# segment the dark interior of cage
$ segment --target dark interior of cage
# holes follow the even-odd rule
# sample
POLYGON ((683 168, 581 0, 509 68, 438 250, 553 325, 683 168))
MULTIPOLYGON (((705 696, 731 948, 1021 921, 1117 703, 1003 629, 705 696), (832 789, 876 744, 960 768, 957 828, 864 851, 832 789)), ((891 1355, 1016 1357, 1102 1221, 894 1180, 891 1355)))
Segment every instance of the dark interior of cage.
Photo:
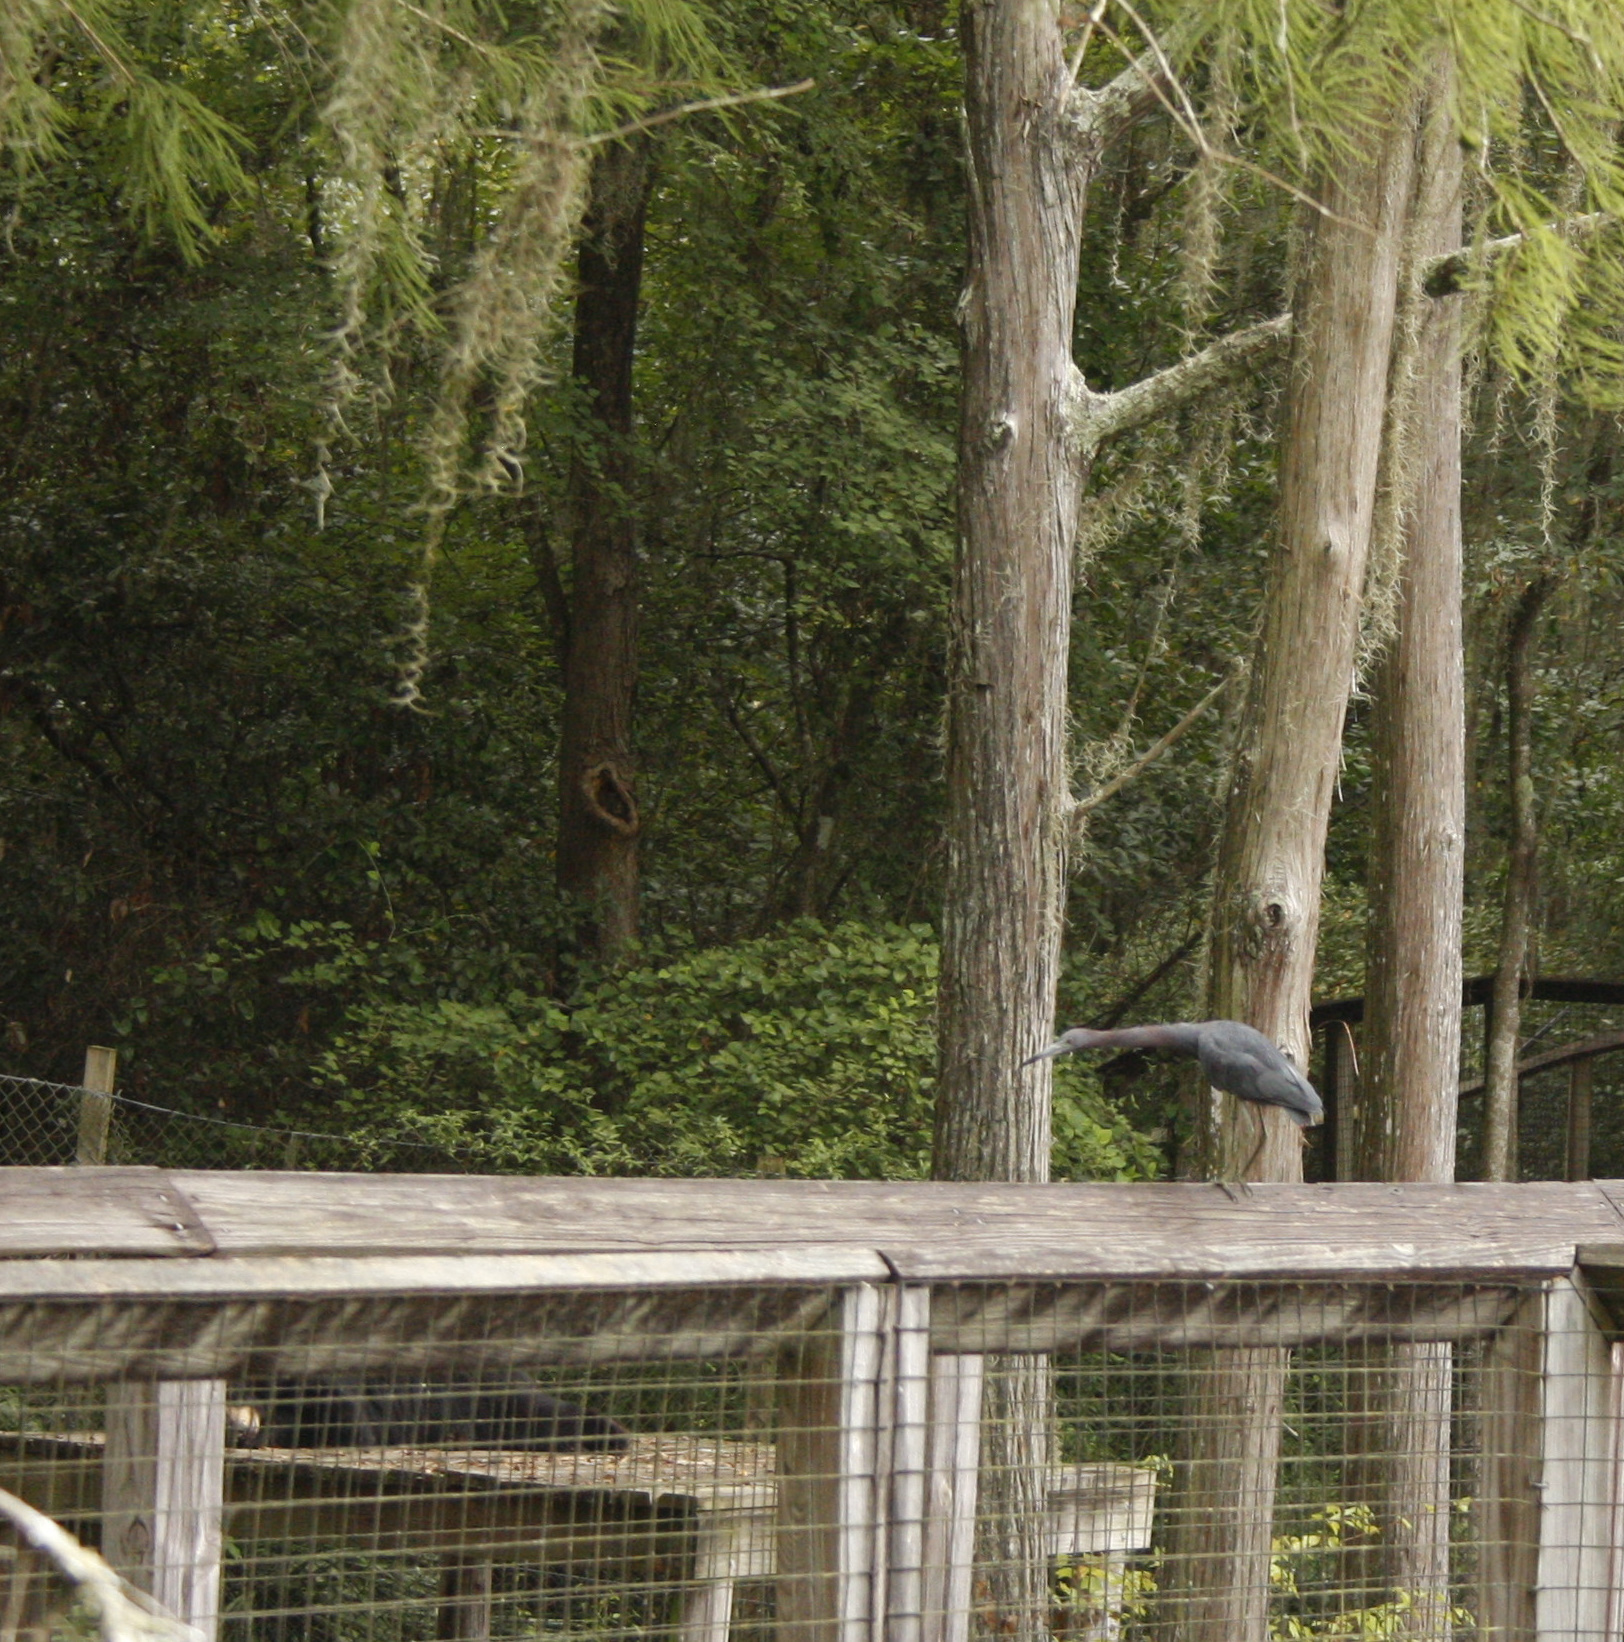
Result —
MULTIPOLYGON (((356 1347, 357 1319, 323 1341, 319 1309, 290 1307, 259 1319, 210 1416, 223 1421, 221 1634, 245 1642, 471 1642, 557 1631, 714 1642, 793 1633, 832 1635, 806 1591, 840 1562, 828 1543, 846 1508, 853 1374, 884 1380, 886 1366, 855 1364, 837 1293, 710 1293, 697 1324, 648 1299, 575 1297, 546 1331, 494 1313, 477 1327, 463 1304, 453 1331, 410 1352, 356 1347)), ((1390 1521, 1394 1468, 1425 1471, 1436 1526, 1430 1589, 1456 1629, 1472 1625, 1478 1549, 1483 1342, 1513 1314, 1517 1295, 1504 1284, 1209 1284, 957 1284, 935 1293, 927 1374, 933 1472, 952 1441, 975 1472, 967 1581, 924 1575, 916 1605, 951 1612, 928 1632, 946 1639, 1011 1632, 1006 1564, 1035 1542, 1047 1573, 1045 1630, 1076 1642, 1151 1635, 1200 1580, 1204 1521, 1237 1508, 1259 1516, 1271 1634, 1299 1637, 1391 1634, 1421 1597, 1395 1573, 1390 1521), (1270 1498, 1236 1503, 1232 1430, 1247 1397, 1269 1404, 1260 1423, 1270 1498), (1039 1473, 1039 1522, 1025 1540, 1005 1522, 1025 1471, 1039 1473), (1393 1417, 1394 1385, 1421 1375, 1432 1417, 1393 1417)), ((146 1462, 154 1397, 186 1381, 184 1341, 157 1378, 97 1382, 93 1338, 74 1377, 0 1393, 0 1483, 95 1546, 130 1528, 118 1478, 146 1462)), ((0 1627, 7 1635, 61 1634, 65 1604, 44 1594, 52 1579, 17 1550, 0 1627)), ((942 1509, 934 1493, 916 1507, 922 1517, 942 1509)), ((855 1471, 885 1469, 877 1449, 855 1471)))

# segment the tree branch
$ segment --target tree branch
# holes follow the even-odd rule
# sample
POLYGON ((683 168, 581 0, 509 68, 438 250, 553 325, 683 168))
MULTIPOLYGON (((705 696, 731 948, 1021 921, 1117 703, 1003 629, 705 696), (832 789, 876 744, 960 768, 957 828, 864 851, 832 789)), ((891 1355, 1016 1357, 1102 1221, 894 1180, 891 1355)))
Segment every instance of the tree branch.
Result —
POLYGON ((1114 393, 1098 394, 1089 389, 1080 371, 1074 373, 1070 423, 1073 455, 1085 459, 1110 437, 1143 425, 1184 406, 1219 385, 1242 375, 1252 364, 1285 344, 1291 333, 1292 315, 1284 314, 1220 338, 1197 353, 1114 393))
MULTIPOLYGON (((1074 137, 1086 152, 1096 156, 1158 105, 1166 106, 1169 89, 1183 97, 1172 66, 1172 58, 1195 44, 1203 28, 1194 13, 1169 29, 1163 41, 1152 38, 1147 48, 1131 60, 1114 78, 1096 89, 1073 84, 1064 111, 1072 126, 1074 137)), ((1096 7, 1088 20, 1089 34, 1101 23, 1104 7, 1096 7)))
POLYGON ((1069 822, 1074 831, 1086 815, 1156 762, 1193 726, 1231 683, 1236 675, 1232 672, 1219 682, 1174 726, 1133 763, 1085 798, 1074 800, 1068 813, 1069 822))
MULTIPOLYGON (((1528 236, 1523 232, 1488 241, 1478 247, 1463 247, 1459 250, 1427 259, 1421 265, 1421 288, 1426 295, 1437 298, 1458 294, 1467 288, 1466 281, 1472 272, 1491 263, 1524 243, 1528 236)), ((1607 212, 1592 212, 1543 226, 1548 229, 1579 235, 1587 234, 1619 219, 1607 212)))

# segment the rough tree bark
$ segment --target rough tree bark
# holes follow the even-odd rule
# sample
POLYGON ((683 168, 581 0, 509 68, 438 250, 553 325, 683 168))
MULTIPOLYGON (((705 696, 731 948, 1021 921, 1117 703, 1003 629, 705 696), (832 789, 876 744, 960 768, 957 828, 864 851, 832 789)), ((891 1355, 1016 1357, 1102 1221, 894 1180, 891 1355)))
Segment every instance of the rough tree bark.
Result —
POLYGON ((1073 374, 1071 344, 1084 199, 1096 160, 1068 125, 1067 70, 1057 18, 1044 0, 980 0, 961 14, 966 76, 969 268, 962 302, 963 360, 958 466, 958 543, 951 614, 947 753, 948 855, 940 995, 941 1057, 934 1163, 938 1178, 1041 1181, 1049 1175, 1049 1063, 1013 1070, 1036 1047, 1055 991, 1066 864, 1066 690, 1074 539, 1082 473, 1066 437, 1073 374))
POLYGON ((1521 992, 1526 966, 1537 879, 1537 814, 1532 769, 1532 712, 1534 691, 1530 655, 1538 619, 1556 581, 1548 572, 1535 578, 1521 593, 1508 625, 1505 666, 1507 693, 1508 789, 1511 812, 1511 835, 1498 957, 1491 999, 1485 1075, 1485 1123, 1483 1175, 1486 1180, 1501 1181, 1515 1178, 1518 1107, 1517 1053, 1520 1036, 1521 992))
MULTIPOLYGON (((1267 587, 1263 629, 1234 763, 1217 866, 1209 974, 1208 1014, 1248 1021, 1306 1066, 1309 1008, 1327 822, 1337 774, 1371 532, 1414 137, 1412 119, 1401 112, 1320 190, 1325 212, 1307 223, 1281 460, 1279 537, 1267 587)), ((1216 1352, 1198 1368, 1164 1579, 1168 1629, 1185 1642, 1266 1642, 1274 1487, 1287 1356, 1282 1350, 1216 1352)), ((1238 1123, 1233 1098, 1208 1091, 1198 1105, 1197 1143, 1209 1170, 1236 1179, 1255 1150, 1254 1120, 1238 1123)), ((1271 1115, 1267 1141, 1251 1166, 1252 1179, 1301 1179, 1300 1130, 1271 1115)))
POLYGON ((639 818, 632 753, 632 721, 637 675, 638 575, 634 481, 632 375, 643 259, 644 226, 653 172, 651 142, 643 137, 601 149, 595 159, 579 254, 573 368, 585 402, 591 432, 570 463, 565 511, 570 533, 571 577, 567 595, 555 581, 551 598, 563 648, 564 699, 559 756, 559 818, 556 857, 557 884, 576 913, 576 952, 614 963, 637 935, 639 818))
MULTIPOLYGON (((1069 820, 1066 695, 1073 560, 1079 493, 1088 468, 1080 423, 1093 408, 1071 359, 1083 206, 1105 144, 1150 101, 1138 73, 1097 92, 1073 88, 1053 0, 969 0, 960 15, 966 79, 969 268, 962 302, 963 374, 958 462, 958 537, 951 616, 948 697, 948 859, 940 995, 940 1072, 933 1167, 936 1178, 1041 1181, 1048 1177, 1050 1149, 1049 1064, 1015 1070, 1044 1041, 1057 977, 1069 820)), ((1036 1642, 1048 1635, 1048 1563, 1045 1520, 1051 1390, 1039 1359, 991 1364, 986 1383, 978 1529, 978 1630, 984 1635, 1036 1642)))
MULTIPOLYGON (((1461 150, 1447 116, 1447 82, 1433 86, 1418 150, 1404 302, 1415 330, 1410 382, 1395 382, 1387 471, 1404 523, 1394 636, 1375 669, 1372 721, 1372 801, 1363 1070, 1347 1178, 1389 1181, 1453 1181, 1461 1018, 1461 953, 1465 807, 1465 752, 1460 489, 1461 394, 1459 298, 1432 300, 1422 290, 1422 264, 1459 249, 1461 228, 1461 150)), ((1449 1491, 1452 1352, 1446 1343, 1372 1348, 1351 1414, 1350 1448, 1369 1457, 1355 1468, 1354 1494, 1369 1501, 1380 1529, 1372 1553, 1382 1587, 1356 1600, 1376 1602, 1404 1593, 1404 1635, 1441 1640, 1449 1635, 1449 1491)))

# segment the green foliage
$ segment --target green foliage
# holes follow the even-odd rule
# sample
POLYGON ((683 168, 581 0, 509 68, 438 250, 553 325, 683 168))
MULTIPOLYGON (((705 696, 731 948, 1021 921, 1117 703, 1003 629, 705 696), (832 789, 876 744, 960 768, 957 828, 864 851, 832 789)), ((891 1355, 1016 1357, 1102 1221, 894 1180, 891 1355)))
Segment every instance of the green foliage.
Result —
MULTIPOLYGON (((222 1012, 251 1024, 268 978, 303 1015, 307 1034, 328 1047, 311 1051, 315 1099, 284 1114, 298 1122, 351 1131, 360 1142, 405 1136, 452 1151, 471 1167, 553 1173, 784 1174, 807 1177, 916 1178, 927 1172, 930 1141, 936 946, 928 928, 804 922, 735 946, 677 952, 584 985, 572 1008, 502 983, 498 973, 446 975, 434 946, 363 939, 345 925, 283 924, 267 912, 194 963, 160 972, 133 1028, 163 1019, 220 1040, 222 1012)), ((1110 1110, 1086 1075, 1068 1068, 1057 1080, 1055 1168, 1061 1178, 1138 1178, 1156 1170, 1156 1154, 1110 1110)))

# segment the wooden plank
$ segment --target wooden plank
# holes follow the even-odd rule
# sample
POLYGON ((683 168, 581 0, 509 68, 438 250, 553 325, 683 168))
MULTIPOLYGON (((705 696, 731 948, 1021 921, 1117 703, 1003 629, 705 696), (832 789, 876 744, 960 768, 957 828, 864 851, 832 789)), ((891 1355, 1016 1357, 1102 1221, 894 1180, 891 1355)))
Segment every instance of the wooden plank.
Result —
POLYGON ((107 1434, 103 1465, 103 1554, 129 1581, 152 1594, 169 1612, 194 1629, 203 1642, 213 1642, 217 1632, 221 1584, 226 1388, 222 1380, 118 1384, 107 1387, 107 1434))
POLYGON ((1541 1427, 1540 1381, 1546 1296, 1542 1291, 1531 1294, 1486 1350, 1482 1376, 1480 1483, 1474 1509, 1478 1556, 1479 1589, 1477 1611, 1480 1633, 1499 1642, 1529 1642, 1534 1633, 1534 1593, 1538 1572, 1541 1427))
POLYGON ((776 1571, 775 1546, 775 1514, 771 1509, 724 1507, 700 1510, 691 1582, 684 1599, 678 1627, 679 1642, 728 1642, 737 1583, 744 1579, 771 1579, 776 1571))
POLYGON ((997 1184, 776 1181, 567 1180, 178 1174, 224 1252, 588 1251, 849 1243, 886 1252, 904 1278, 925 1280, 1027 1272, 1058 1275, 1401 1274, 1447 1263, 1482 1270, 1564 1270, 1576 1241, 1617 1239, 1624 1220, 1604 1194, 1590 1184, 1254 1186, 1243 1192, 1192 1184, 1015 1186, 997 1184))
POLYGON ((713 1360, 772 1355, 781 1336, 809 1327, 828 1307, 831 1288, 786 1286, 604 1291, 536 1289, 517 1293, 446 1293, 318 1296, 306 1302, 171 1299, 0 1302, 0 1383, 96 1382, 120 1376, 169 1378, 342 1375, 384 1368, 403 1374, 479 1368, 499 1345, 505 1362, 517 1369, 674 1359, 713 1360))
POLYGON ((0 1223, 0 1260, 47 1256, 105 1256, 148 1258, 213 1252, 213 1243, 199 1234, 195 1215, 169 1177, 158 1169, 116 1166, 87 1169, 64 1167, 0 1167, 0 1199, 7 1209, 0 1223))
POLYGON ((436 1642, 489 1642, 491 1626, 493 1567, 489 1560, 481 1556, 451 1555, 442 1561, 440 1600, 436 1617, 436 1642))
POLYGON ((1559 1642, 1607 1634, 1613 1534, 1613 1452, 1617 1440, 1612 1419, 1611 1354, 1606 1334, 1596 1321, 1591 1299, 1580 1283, 1563 1280, 1552 1285, 1546 1297, 1542 1380, 1539 1536, 1534 1628, 1538 1642, 1559 1642))
POLYGON ((69 1170, 0 1170, 8 1214, 0 1230, 0 1258, 45 1254, 141 1254, 220 1251, 228 1256, 671 1253, 839 1245, 886 1256, 903 1279, 922 1282, 1004 1276, 1396 1276, 1470 1272, 1556 1273, 1569 1268, 1575 1243, 1624 1239, 1624 1218, 1601 1183, 1254 1185, 1244 1188, 1176 1183, 1024 1186, 981 1183, 609 1180, 184 1172, 69 1170))
POLYGON ((697 1289, 703 1286, 820 1285, 886 1280, 891 1273, 878 1253, 844 1244, 705 1251, 371 1256, 254 1256, 161 1265, 132 1260, 0 1261, 0 1303, 35 1300, 212 1300, 521 1293, 546 1290, 697 1289))
POLYGON ((1372 1340, 1388 1343, 1464 1340, 1483 1337, 1503 1325, 1519 1303, 1523 1290, 1506 1283, 1387 1282, 1364 1286, 1322 1282, 1095 1282, 1064 1284, 966 1283, 938 1288, 932 1315, 932 1345, 937 1352, 1134 1351, 1304 1345, 1372 1340))

